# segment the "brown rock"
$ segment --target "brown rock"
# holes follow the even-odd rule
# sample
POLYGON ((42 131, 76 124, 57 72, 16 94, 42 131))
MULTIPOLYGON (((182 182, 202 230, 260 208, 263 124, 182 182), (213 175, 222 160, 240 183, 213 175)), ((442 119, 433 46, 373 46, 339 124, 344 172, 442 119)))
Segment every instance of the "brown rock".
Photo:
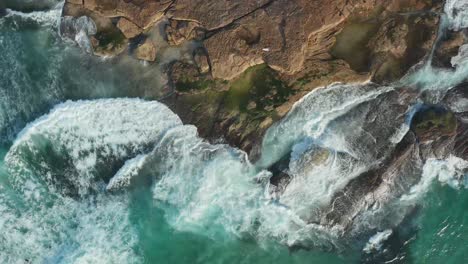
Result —
POLYGON ((237 36, 241 39, 244 40, 247 45, 252 45, 258 43, 258 42, 260 39, 260 33, 257 28, 252 27, 242 26, 238 28, 238 29, 236 32, 237 36))
POLYGON ((253 1, 245 0, 238 1, 224 0, 206 1, 208 0, 178 0, 174 8, 169 11, 170 15, 179 18, 195 21, 202 25, 206 28, 211 30, 222 27, 231 23, 235 20, 244 15, 249 14, 258 9, 273 1, 269 0, 257 0, 253 1))
MULTIPOLYGON (((400 77, 412 66, 429 54, 434 42, 438 24, 438 13, 441 9, 442 1, 412 0, 322 0, 237 0, 183 0, 162 2, 146 0, 83 0, 88 11, 108 19, 113 17, 124 18, 137 26, 143 31, 154 25, 156 20, 166 17, 169 22, 165 29, 168 44, 187 48, 184 42, 194 40, 202 42, 207 54, 194 52, 192 60, 183 67, 173 67, 175 79, 183 82, 188 87, 197 87, 183 92, 188 102, 198 95, 197 100, 203 98, 200 92, 227 90, 245 77, 243 73, 254 65, 265 64, 268 69, 276 72, 278 80, 292 90, 277 104, 262 105, 262 100, 268 101, 277 95, 268 92, 253 104, 250 99, 245 102, 244 113, 238 113, 223 106, 206 106, 213 114, 214 125, 200 125, 215 137, 224 136, 230 143, 247 150, 255 145, 255 141, 271 122, 286 114, 296 100, 312 89, 335 82, 357 82, 371 79, 377 82, 388 82, 400 77), (207 73, 211 73, 216 85, 204 79, 207 73), (258 108, 269 113, 257 112, 258 108)), ((157 57, 154 43, 146 42, 135 51, 135 57, 153 62, 157 57)), ((198 126, 204 121, 196 118, 204 113, 199 113, 188 121, 198 126)), ((194 110, 188 104, 181 116, 194 110)), ((248 92, 250 87, 244 87, 248 92)))
POLYGON ((205 37, 205 30, 199 23, 192 21, 179 20, 175 19, 170 19, 170 23, 166 28, 166 32, 169 44, 172 45, 179 45, 186 41, 193 40, 197 40, 202 41, 205 37))
POLYGON ((114 24, 110 18, 104 17, 97 13, 88 9, 81 5, 73 4, 68 2, 64 4, 62 15, 65 16, 79 17, 84 16, 90 17, 96 25, 97 29, 97 33, 91 38, 91 42, 94 50, 94 54, 98 56, 115 56, 119 54, 124 51, 127 45, 128 41, 119 29, 114 24))
POLYGON ((163 16, 165 12, 171 5, 173 1, 160 1, 138 0, 134 0, 130 1, 126 0, 84 0, 84 7, 105 17, 111 18, 112 17, 124 17, 131 21, 143 29, 145 29, 151 26, 163 16))
POLYGON ((443 38, 438 46, 435 50, 434 58, 433 60, 433 64, 440 67, 444 67, 448 68, 452 67, 451 61, 452 57, 456 56, 458 54, 460 46, 461 46, 466 42, 466 38, 464 32, 460 31, 456 32, 450 31, 443 38))
MULTIPOLYGON (((294 75, 322 67, 326 60, 345 60, 354 71, 370 74, 375 54, 367 45, 373 36, 387 20, 391 19, 398 12, 414 12, 414 17, 428 15, 424 12, 434 8, 440 8, 438 1, 410 0, 338 0, 331 3, 325 0, 311 1, 291 1, 287 0, 265 1, 243 1, 243 5, 236 1, 201 1, 181 0, 169 13, 178 18, 197 22, 208 30, 205 44, 211 59, 214 78, 230 79, 234 78, 250 66, 265 62, 271 67, 287 75, 294 75), (346 26, 358 20, 363 21, 348 30, 350 37, 344 38, 343 46, 355 45, 346 51, 350 56, 331 56, 329 51, 334 46, 336 38, 346 26), (356 52, 359 46, 362 51, 356 52)), ((415 47, 404 47, 407 43, 400 44, 392 42, 388 48, 386 57, 396 56, 398 59, 404 52, 415 47)), ((406 25, 397 23, 399 27, 395 32, 401 35, 419 34, 417 29, 413 31, 411 23, 406 25)), ((418 25, 414 27, 431 35, 433 29, 437 28, 437 20, 426 30, 418 25)), ((421 58, 419 51, 416 56, 409 56, 412 65, 421 58)), ((427 45, 431 40, 422 42, 424 52, 427 45)), ((402 72, 407 71, 407 64, 405 60, 402 72)), ((409 37, 403 40, 413 41, 409 37)), ((335 74, 331 72, 326 75, 335 74)))
POLYGON ((137 36, 142 33, 141 29, 135 24, 126 18, 122 17, 124 18, 120 18, 117 24, 117 26, 122 32, 126 38, 133 38, 137 36))
POLYGON ((204 49, 197 49, 193 57, 195 63, 197 67, 200 74, 210 74, 211 72, 211 64, 209 60, 208 55, 204 49))
POLYGON ((430 53, 435 42, 437 34, 439 18, 437 15, 430 13, 423 13, 415 15, 394 15, 384 20, 377 32, 368 43, 369 53, 369 71, 373 72, 373 80, 380 83, 385 82, 390 82, 400 78, 410 67, 419 62, 430 53))
POLYGON ((79 5, 83 5, 84 3, 84 1, 82 0, 66 0, 67 4, 68 3, 79 5))
POLYGON ((155 46, 148 38, 144 43, 137 47, 136 51, 135 49, 135 55, 137 59, 148 61, 155 61, 157 51, 155 46))

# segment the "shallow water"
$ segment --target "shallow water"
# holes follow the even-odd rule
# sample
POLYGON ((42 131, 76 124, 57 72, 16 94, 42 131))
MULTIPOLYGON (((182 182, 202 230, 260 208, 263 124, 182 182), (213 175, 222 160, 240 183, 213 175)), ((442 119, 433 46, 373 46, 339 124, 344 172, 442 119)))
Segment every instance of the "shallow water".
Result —
MULTIPOLYGON (((0 18, 0 47, 5 55, 0 57, 0 168, 0 243, 0 263, 349 263, 394 261, 386 263, 464 263, 468 261, 467 227, 468 223, 466 179, 466 163, 456 159, 426 163, 419 182, 400 198, 403 212, 406 204, 417 204, 417 211, 410 220, 400 218, 402 225, 389 227, 378 217, 373 224, 379 227, 367 229, 363 238, 352 240, 353 247, 343 247, 339 231, 306 221, 320 214, 320 206, 328 203, 331 195, 341 188, 363 169, 373 165, 377 156, 398 143, 409 128, 405 118, 389 122, 393 104, 385 104, 385 96, 395 91, 393 87, 375 87, 370 84, 337 84, 314 91, 299 101, 287 117, 273 126, 265 137, 260 161, 252 165, 245 153, 229 146, 209 144, 198 137, 195 126, 183 125, 175 114, 155 100, 168 93, 163 87, 164 80, 153 67, 143 65, 136 61, 119 59, 104 61, 91 57, 57 35, 58 8, 32 13, 8 11, 6 17, 0 18), (266 169, 286 155, 291 156, 288 172, 295 177, 283 196, 274 198, 267 180, 272 174, 266 169), (384 132, 377 131, 383 140, 372 139, 372 134, 362 133, 365 117, 374 110, 375 103, 385 110, 375 122, 384 128, 384 132), (317 148, 332 153, 320 159, 324 166, 307 167, 317 148), (362 251, 367 243, 372 243, 371 254, 362 251), (300 245, 309 245, 312 250, 301 249, 300 245), (131 99, 126 97, 139 97, 147 100, 131 99)), ((435 89, 434 80, 445 81, 436 88, 448 89, 466 78, 465 63, 454 72, 425 68, 403 81, 428 90, 435 89)), ((419 102, 411 102, 403 112, 403 117, 411 115, 419 102)), ((458 17, 455 25, 465 25, 458 17)))

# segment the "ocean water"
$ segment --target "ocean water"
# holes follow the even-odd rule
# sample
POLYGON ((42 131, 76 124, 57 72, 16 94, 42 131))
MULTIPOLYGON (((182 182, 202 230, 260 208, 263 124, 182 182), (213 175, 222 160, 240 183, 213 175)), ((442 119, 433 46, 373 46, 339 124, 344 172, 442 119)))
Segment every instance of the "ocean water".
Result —
MULTIPOLYGON (((272 126, 264 137, 261 160, 252 164, 244 152, 226 145, 209 143, 198 137, 196 127, 182 123, 178 116, 156 100, 167 94, 163 78, 154 67, 124 59, 99 59, 82 52, 75 44, 60 38, 57 27, 61 5, 55 1, 43 1, 36 7, 31 0, 7 3, 8 9, 0 21, 0 201, 0 263, 442 263, 468 263, 468 162, 453 156, 443 160, 431 159, 422 164, 417 180, 405 193, 397 196, 392 210, 383 207, 359 216, 363 224, 352 227, 353 237, 342 237, 343 229, 320 224, 321 210, 329 204, 334 194, 361 173, 375 165, 377 158, 396 146, 409 129, 408 119, 421 104, 418 100, 405 102, 401 107, 391 99, 398 90, 394 87, 378 87, 372 84, 334 84, 314 91, 299 101, 285 118, 272 126), (273 172, 267 169, 289 155, 288 172, 294 178, 282 194, 278 195, 268 181, 273 172), (379 115, 370 126, 365 120, 376 110, 379 115), (402 119, 394 118, 394 111, 402 111, 402 119)), ((434 101, 444 92, 468 77, 462 52, 456 62, 455 72, 424 67, 402 81, 434 94, 434 101)), ((462 10, 464 1, 448 1, 446 12, 454 29, 467 27, 462 12, 450 12, 454 8, 462 10)), ((466 100, 456 106, 466 112, 466 100)))

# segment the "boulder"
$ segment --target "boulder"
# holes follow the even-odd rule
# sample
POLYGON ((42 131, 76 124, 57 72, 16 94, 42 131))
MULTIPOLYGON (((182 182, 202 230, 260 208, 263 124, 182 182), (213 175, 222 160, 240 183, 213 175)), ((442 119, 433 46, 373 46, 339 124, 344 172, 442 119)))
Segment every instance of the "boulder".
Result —
POLYGON ((211 72, 211 65, 207 52, 202 48, 198 48, 200 49, 196 49, 193 56, 193 59, 198 69, 198 72, 201 74, 210 74, 211 72))
POLYGON ((136 58, 141 60, 148 61, 152 62, 156 60, 156 56, 157 50, 155 46, 151 40, 150 39, 146 39, 143 43, 136 48, 135 53, 136 58))
POLYGON ((122 17, 123 18, 120 18, 117 24, 117 26, 127 39, 133 38, 141 34, 142 32, 142 30, 135 24, 126 18, 122 17))

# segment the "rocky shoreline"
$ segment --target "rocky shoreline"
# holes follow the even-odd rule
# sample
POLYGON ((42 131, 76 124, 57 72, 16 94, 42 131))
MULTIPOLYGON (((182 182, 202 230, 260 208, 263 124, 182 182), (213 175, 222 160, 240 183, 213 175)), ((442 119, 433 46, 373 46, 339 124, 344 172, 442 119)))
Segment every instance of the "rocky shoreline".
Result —
MULTIPOLYGON (((30 195, 31 180, 52 203, 65 201, 64 216, 50 220, 50 208, 36 214, 50 224, 50 230, 56 230, 57 223, 69 218, 80 224, 83 220, 67 214, 72 211, 66 201, 76 202, 78 209, 85 207, 84 215, 114 212, 113 202, 120 197, 125 204, 123 217, 104 222, 118 225, 142 205, 162 212, 170 228, 169 242, 178 231, 209 237, 217 234, 258 242, 277 242, 291 249, 321 250, 341 254, 355 248, 363 263, 394 261, 416 231, 414 225, 434 184, 452 186, 457 193, 468 186, 468 61, 467 22, 456 15, 467 17, 468 6, 464 1, 396 0, 329 1, 273 0, 243 1, 69 0, 56 5, 58 0, 44 0, 54 10, 25 13, 5 8, 5 27, 22 22, 26 41, 16 38, 16 31, 6 43, 12 61, 16 62, 29 47, 46 42, 52 49, 26 56, 32 62, 19 62, 13 71, 5 71, 3 110, 10 138, 4 160, 13 188, 33 204, 46 200, 30 195), (17 123, 25 112, 28 123, 50 107, 50 112, 28 125, 17 123), (34 97, 55 95, 41 110, 34 97), (87 200, 105 199, 100 208, 88 207, 87 200), (41 23, 46 23, 41 34, 29 30, 41 23), (36 72, 37 66, 54 65, 53 69, 36 72), (58 51, 56 60, 38 60, 58 51), (20 76, 33 77, 13 86, 20 76), (133 200, 133 196, 145 192, 145 197, 133 200), (55 77, 42 79, 45 74, 55 77)), ((141 232, 160 235, 159 220, 145 208, 143 217, 151 226, 141 232)), ((84 241, 92 250, 102 247, 93 239, 84 241)), ((18 230, 16 213, 9 229, 18 230)), ((122 229, 105 227, 106 231, 116 231, 119 239, 122 229)), ((148 248, 152 253, 158 247, 150 241, 148 248)), ((42 252, 50 252, 50 244, 46 241, 42 252)), ((74 231, 66 241, 76 239, 74 231)), ((99 220, 88 221, 93 228, 99 220)))
MULTIPOLYGON (((406 0, 340 1, 332 5, 325 1, 300 1, 270 0, 248 1, 197 1, 189 0, 167 1, 136 0, 132 1, 92 0, 67 0, 63 8, 63 16, 78 18, 84 16, 91 18, 97 29, 88 36, 94 54, 98 56, 128 56, 160 66, 167 75, 166 89, 172 92, 162 100, 187 123, 196 125, 202 137, 214 140, 223 139, 232 145, 254 154, 266 129, 286 114, 296 101, 314 88, 337 82, 353 83, 371 80, 378 84, 387 84, 399 79, 412 67, 431 54, 437 38, 443 1, 406 0), (168 59, 163 54, 169 49, 179 49, 179 54, 168 59)), ((464 42, 462 32, 447 35, 436 50, 434 63, 448 67, 450 59, 464 42)))

